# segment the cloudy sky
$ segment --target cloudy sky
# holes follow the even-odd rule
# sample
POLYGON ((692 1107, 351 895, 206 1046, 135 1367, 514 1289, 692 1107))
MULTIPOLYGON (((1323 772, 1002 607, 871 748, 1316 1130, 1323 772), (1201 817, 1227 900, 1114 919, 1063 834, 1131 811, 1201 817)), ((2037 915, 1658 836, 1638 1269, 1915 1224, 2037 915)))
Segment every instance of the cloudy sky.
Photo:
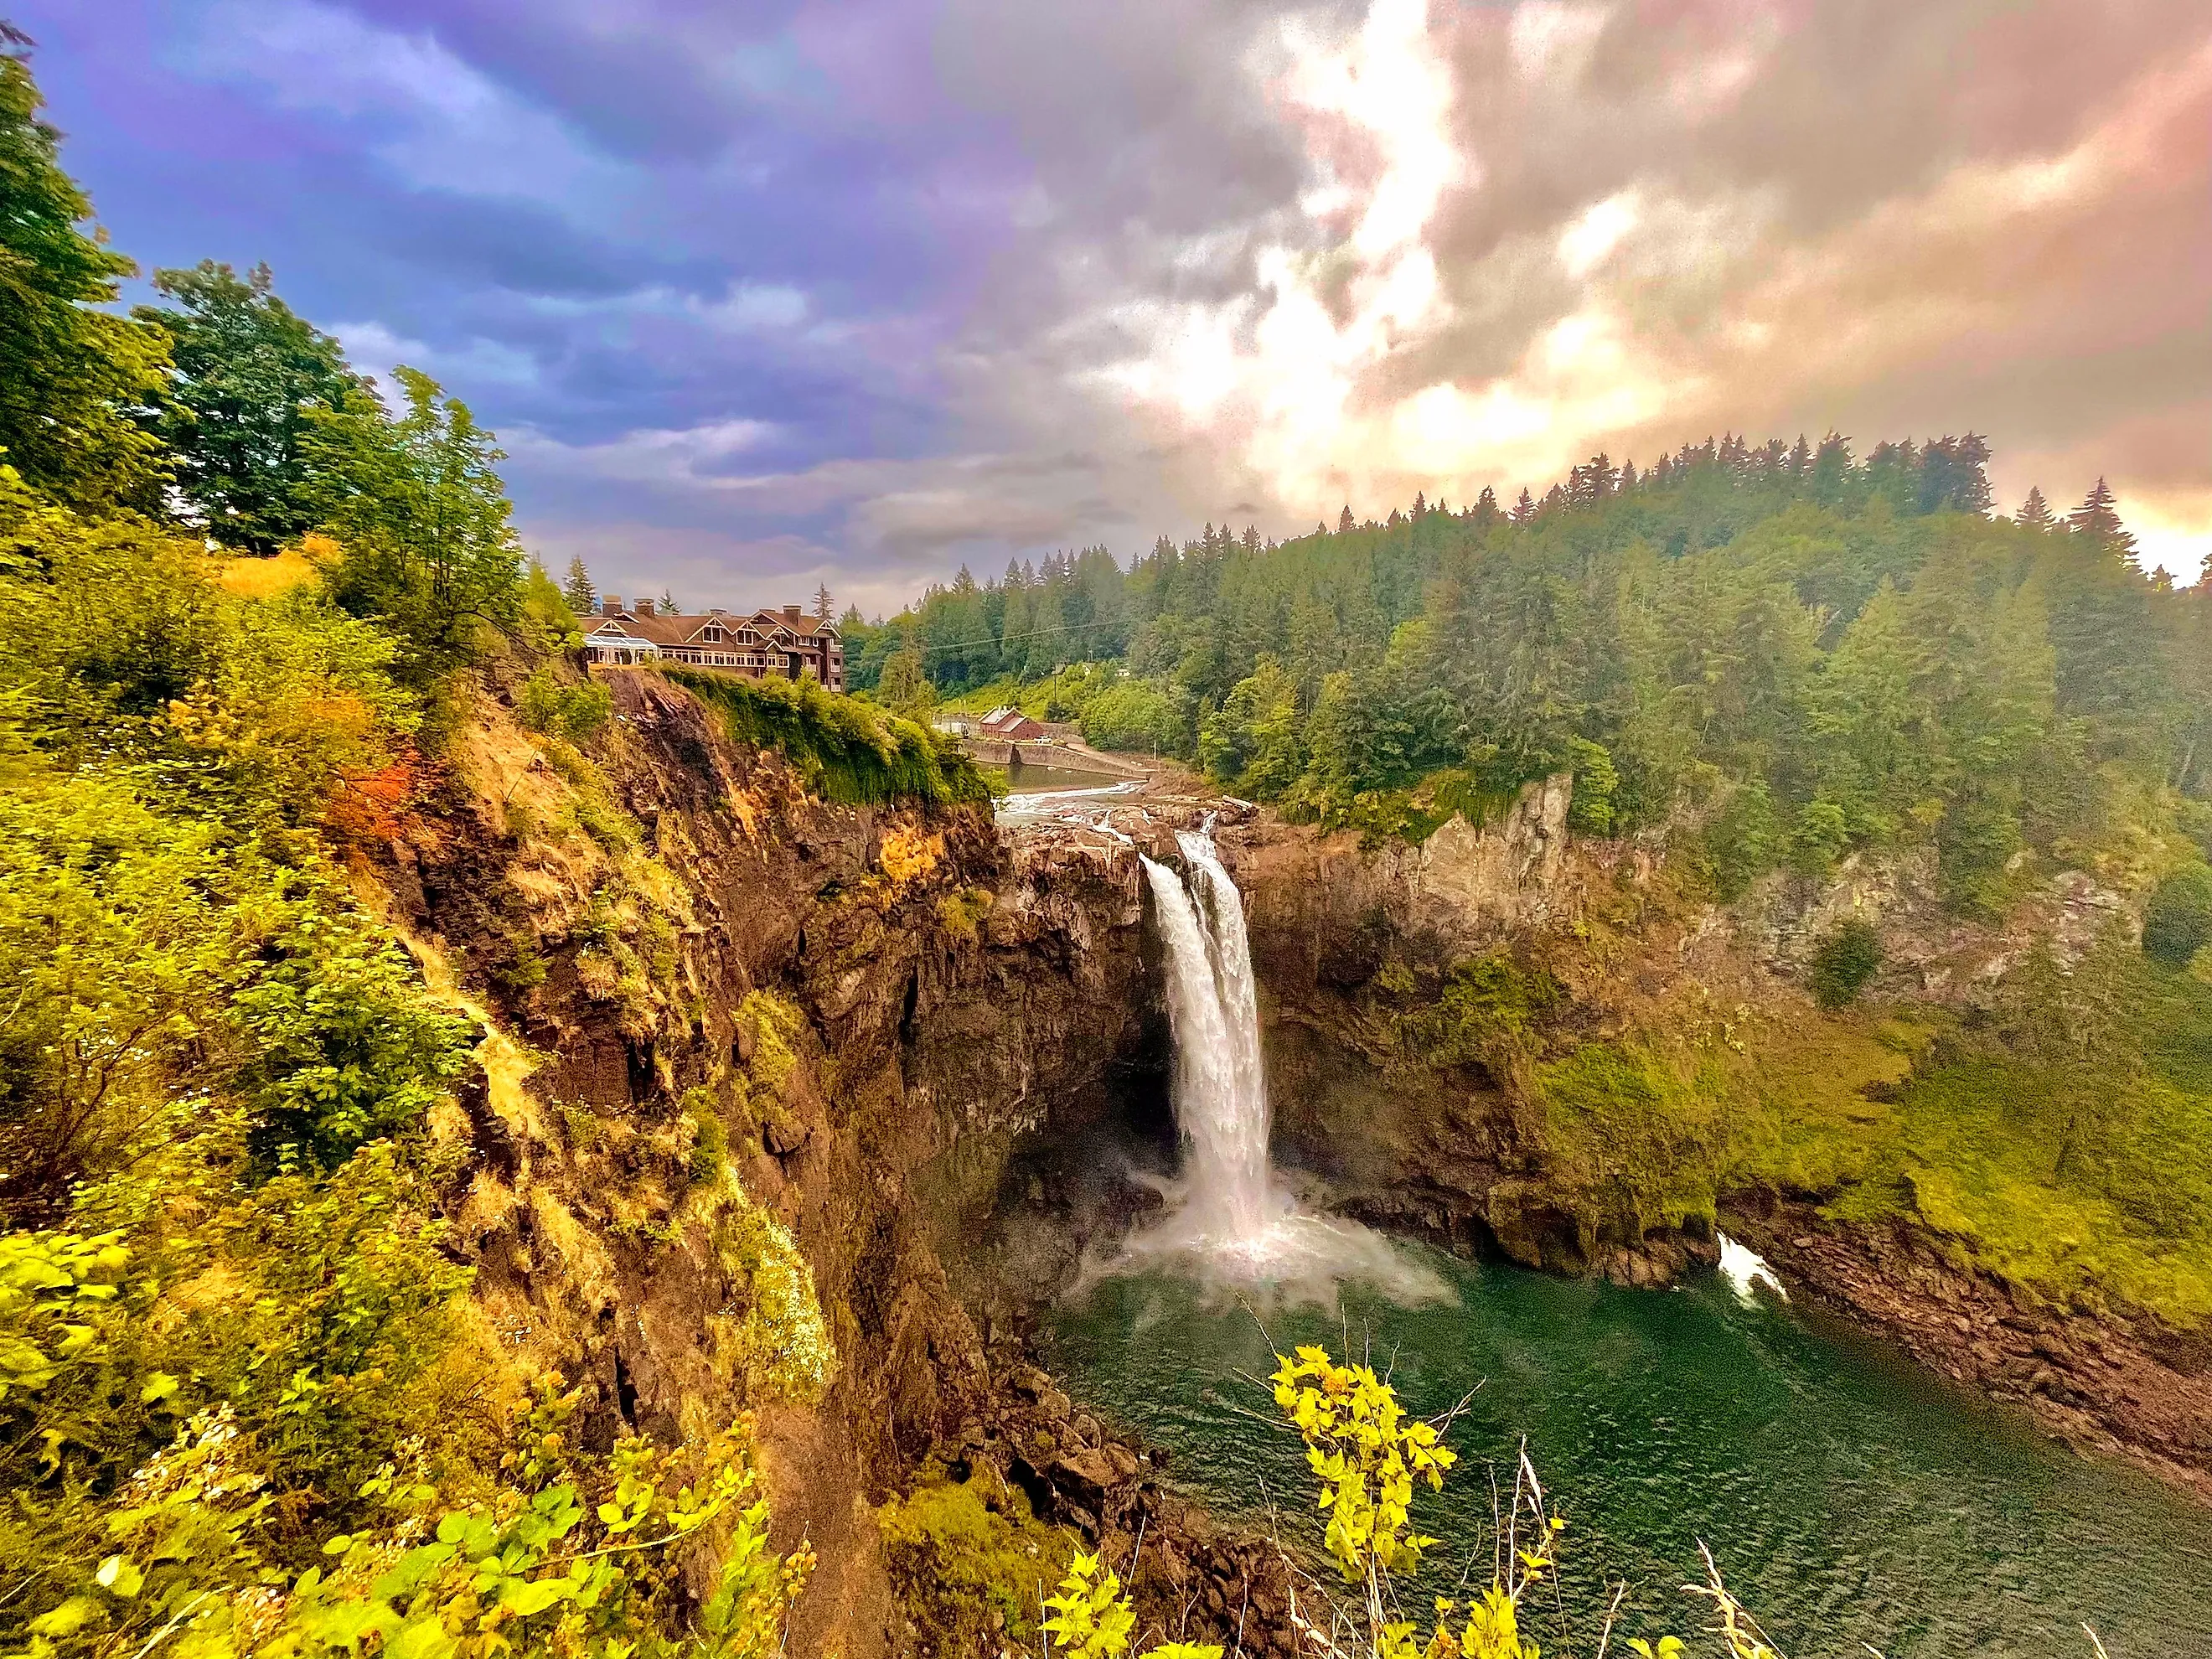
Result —
POLYGON ((1595 449, 1639 460, 1709 434, 1990 434, 2008 504, 2034 482, 2065 506, 2104 472, 2152 557, 2191 575, 2212 543, 2212 9, 2198 0, 1357 0, 1306 7, 1185 0, 3 0, 28 33, 68 155, 118 245, 148 265, 267 259, 294 305, 342 337, 363 368, 424 367, 501 431, 526 538, 555 568, 580 551, 605 588, 750 605, 830 586, 876 611, 951 571, 1102 541, 1121 556, 1211 519, 1291 535, 1338 511, 1545 484, 1595 449))

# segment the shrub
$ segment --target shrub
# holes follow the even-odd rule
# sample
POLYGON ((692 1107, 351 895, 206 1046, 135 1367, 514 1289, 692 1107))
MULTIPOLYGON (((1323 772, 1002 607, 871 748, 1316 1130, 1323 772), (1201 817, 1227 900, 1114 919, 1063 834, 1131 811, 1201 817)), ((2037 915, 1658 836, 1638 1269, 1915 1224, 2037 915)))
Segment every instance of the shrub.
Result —
POLYGON ((2170 967, 2185 967, 2198 951, 2212 943, 2212 866, 2195 864, 2167 876, 2154 890, 2145 911, 2142 937, 2143 953, 2170 967))
POLYGON ((1844 921, 1820 939, 1811 956, 1808 985, 1819 1005, 1825 1009, 1834 1010, 1851 1003, 1878 972, 1885 957, 1879 933, 1870 923, 1856 917, 1844 921))
POLYGON ((813 679, 750 681, 718 672, 671 666, 663 672, 721 714, 734 741, 777 750, 799 771, 809 788, 830 799, 849 805, 878 805, 905 801, 930 805, 988 801, 991 793, 981 775, 953 741, 914 722, 872 708, 854 698, 830 692, 813 679))
POLYGON ((562 681, 548 665, 538 667, 526 682, 517 704, 521 720, 533 730, 574 741, 586 738, 604 726, 611 714, 611 696, 605 687, 594 682, 572 683, 562 681))

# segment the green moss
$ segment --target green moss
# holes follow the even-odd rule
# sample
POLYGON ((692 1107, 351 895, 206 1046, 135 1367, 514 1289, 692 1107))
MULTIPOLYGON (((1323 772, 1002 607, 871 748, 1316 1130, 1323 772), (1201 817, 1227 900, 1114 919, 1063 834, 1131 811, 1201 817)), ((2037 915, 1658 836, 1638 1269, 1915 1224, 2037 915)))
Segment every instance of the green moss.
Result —
POLYGON ((910 802, 935 805, 988 801, 989 790, 981 775, 951 738, 850 697, 830 692, 811 679, 755 681, 712 672, 672 666, 663 672, 720 714, 733 740, 779 751, 799 770, 810 789, 831 800, 854 805, 910 802))
POLYGON ((702 1184, 719 1179, 726 1164, 728 1142, 727 1131, 719 1113, 714 1109, 709 1091, 701 1087, 686 1092, 683 1106, 693 1126, 692 1141, 686 1160, 687 1175, 693 1184, 702 1184))
POLYGON ((775 993, 755 990, 745 996, 733 1012, 739 1053, 750 1054, 731 1079, 730 1105, 741 1117, 746 1132, 757 1137, 769 1128, 779 1132, 778 1139, 787 1138, 792 1122, 785 1093, 799 1063, 799 1046, 806 1018, 795 1005, 775 993))
MULTIPOLYGON (((1509 951, 1501 950, 1454 963, 1435 1002, 1398 1017, 1395 1033, 1400 1054, 1411 1063, 1439 1067, 1480 1063, 1499 1073, 1533 1048, 1538 1021, 1560 1001, 1560 989, 1547 971, 1522 967, 1509 951)), ((1401 964, 1391 963, 1377 977, 1385 988, 1401 995, 1413 988, 1413 975, 1401 964)))
POLYGON ((978 935, 981 921, 988 915, 995 902, 994 894, 988 890, 971 885, 957 893, 947 895, 939 900, 936 909, 947 933, 963 941, 973 941, 978 935))
POLYGON ((714 1224, 714 1242, 718 1261, 742 1288, 742 1312, 713 1316, 714 1322, 724 1325, 730 1352, 746 1379, 751 1401, 787 1401, 808 1404, 818 1400, 836 1375, 836 1354, 810 1268, 789 1232, 774 1218, 728 1184, 729 1202, 714 1224))
POLYGON ((1040 1603, 1063 1576, 1078 1545, 1073 1534, 1036 1522, 1022 1492, 981 1473, 966 1482, 932 1480, 907 1498, 887 1501, 877 1516, 892 1583, 927 1650, 946 1656, 1030 1650, 1037 1640, 1040 1603))
POLYGON ((1734 1129, 1723 1178, 1820 1197, 1835 1219, 1865 1224, 1902 1217, 1952 1241, 1967 1261, 2057 1302, 2121 1300, 2186 1328, 2212 1321, 2212 1180, 2202 1152, 2212 1141, 2212 989, 2178 977, 2139 1012, 2142 1069, 2045 1061, 1948 1040, 1939 1023, 1846 1018, 1817 1019, 1754 1042, 1729 1095, 1734 1129))
POLYGON ((1669 1052, 1641 1042, 1585 1043, 1560 1059, 1536 1066, 1533 1091, 1540 1104, 1543 1138, 1555 1181, 1589 1195, 1636 1231, 1712 1217, 1731 1135, 1727 1102, 1729 1079, 1723 1062, 1699 1047, 1669 1052))

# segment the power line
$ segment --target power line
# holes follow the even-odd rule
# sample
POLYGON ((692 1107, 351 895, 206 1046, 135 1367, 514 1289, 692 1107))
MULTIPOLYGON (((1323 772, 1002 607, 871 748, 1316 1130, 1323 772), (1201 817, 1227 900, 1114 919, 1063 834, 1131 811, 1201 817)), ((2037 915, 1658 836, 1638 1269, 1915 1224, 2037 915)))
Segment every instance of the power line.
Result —
MULTIPOLYGON (((997 638, 987 636, 980 640, 944 644, 931 644, 916 641, 909 642, 911 648, 916 648, 923 654, 964 651, 994 646, 1002 648, 1006 645, 1076 631, 1096 629, 1105 625, 1093 622, 1064 623, 997 638)), ((887 623, 885 632, 895 631, 887 623)))

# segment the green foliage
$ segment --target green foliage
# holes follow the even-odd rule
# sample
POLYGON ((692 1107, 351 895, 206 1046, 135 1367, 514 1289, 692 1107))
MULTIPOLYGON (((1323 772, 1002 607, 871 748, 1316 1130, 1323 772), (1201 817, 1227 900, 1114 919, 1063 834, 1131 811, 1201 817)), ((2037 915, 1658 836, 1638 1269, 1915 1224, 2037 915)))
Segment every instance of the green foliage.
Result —
POLYGON ((232 998, 233 1016, 251 1054, 234 1085, 260 1120, 256 1138, 269 1147, 330 1167, 368 1139, 398 1132, 415 1122, 469 1065, 476 1033, 471 1022, 428 1000, 413 963, 398 946, 336 903, 307 903, 257 942, 252 967, 232 998))
POLYGON ((1296 683, 1274 657, 1262 655, 1254 674, 1237 684, 1220 709, 1206 718, 1199 735, 1199 760, 1217 780, 1247 794, 1273 799, 1286 793, 1306 769, 1306 759, 1296 683))
POLYGON ((87 1305, 112 1301, 130 1255, 118 1232, 92 1237, 66 1233, 0 1235, 0 1407, 43 1389, 65 1367, 82 1362, 100 1339, 98 1328, 75 1317, 87 1305))
POLYGON ((205 260, 195 269, 157 270, 153 285, 173 306, 137 307, 133 319, 166 337, 173 374, 153 427, 173 458, 177 487, 211 538, 223 544, 265 556, 318 526, 322 517, 307 451, 311 410, 336 410, 373 400, 374 393, 346 362, 340 343, 302 320, 273 294, 269 268, 258 265, 241 281, 229 266, 205 260))
POLYGON ((246 1439, 221 1416, 198 1418, 140 1475, 137 1504, 112 1530, 117 1546, 67 1598, 27 1621, 32 1659, 68 1652, 118 1651, 167 1638, 184 1654, 293 1659, 374 1650, 441 1659, 488 1659, 520 1650, 601 1659, 683 1654, 763 1659, 782 1650, 784 1616, 813 1565, 805 1548, 781 1559, 768 1548, 769 1516, 750 1457, 750 1422, 740 1422, 687 1455, 626 1437, 603 1458, 572 1451, 564 1428, 580 1398, 546 1378, 514 1413, 506 1484, 483 1499, 453 1505, 416 1472, 389 1464, 363 1484, 362 1496, 381 1509, 363 1529, 328 1538, 319 1564, 293 1577, 264 1564, 259 1540, 276 1507, 240 1456, 246 1439), (719 1528, 728 1534, 691 1620, 692 1588, 682 1570, 696 1543, 719 1528))
POLYGON ((611 718, 611 696, 606 687, 587 679, 577 681, 560 676, 550 664, 537 667, 525 684, 516 705, 522 723, 534 730, 574 742, 589 738, 611 718))
POLYGON ((673 665, 665 672, 720 714, 733 740, 778 751, 798 769, 810 788, 833 800, 850 804, 908 802, 933 805, 987 801, 990 792, 981 775, 951 740, 909 720, 881 713, 853 698, 830 692, 812 679, 758 681, 673 665))
POLYGON ((509 520, 512 510, 495 467, 503 454, 464 404, 417 370, 396 370, 407 406, 395 419, 375 398, 354 398, 343 407, 314 410, 306 446, 321 518, 343 542, 343 554, 329 578, 333 598, 355 615, 374 617, 408 643, 410 664, 425 676, 471 656, 485 628, 512 629, 519 622, 524 591, 524 561, 509 520))
POLYGON ((1048 1589, 1060 1581, 1075 1552, 1076 1540, 1067 1530, 1036 1522, 1020 1489, 973 1478, 963 1482, 928 1478, 906 1498, 893 1497, 876 1513, 892 1584, 921 1639, 936 1653, 987 1653, 1003 1644, 1027 1652, 1036 1642, 1041 1607, 1048 1589))
POLYGON ((120 278, 136 274, 134 263, 106 246, 104 235, 79 228, 91 213, 90 203, 58 163, 59 133, 39 117, 42 101, 27 64, 13 53, 0 53, 0 457, 46 497, 80 510, 103 514, 121 504, 158 511, 165 464, 159 441, 133 419, 134 413, 159 395, 165 362, 160 333, 97 308, 115 300, 120 278))
POLYGON ((2145 909, 2142 943, 2144 954, 2170 967, 2185 967, 2198 951, 2212 945, 2212 866, 2191 865, 2166 877, 2154 891, 2145 909))
POLYGON ((1184 752, 1188 744, 1193 708, 1188 693, 1171 684, 1125 678, 1097 694, 1082 710, 1079 726, 1085 740, 1098 750, 1176 754, 1184 752))
POLYGON ((1619 776, 1608 751, 1601 745, 1578 737, 1569 739, 1568 752, 1574 787, 1567 820, 1570 829, 1588 835, 1604 836, 1611 832, 1615 823, 1614 798, 1620 788, 1619 776))
POLYGON ((1855 917, 1844 920, 1822 937, 1814 948, 1809 962, 1808 984, 1816 1001, 1825 1009, 1836 1010, 1853 1001, 1880 969, 1885 955, 1878 931, 1865 920, 1855 917))

